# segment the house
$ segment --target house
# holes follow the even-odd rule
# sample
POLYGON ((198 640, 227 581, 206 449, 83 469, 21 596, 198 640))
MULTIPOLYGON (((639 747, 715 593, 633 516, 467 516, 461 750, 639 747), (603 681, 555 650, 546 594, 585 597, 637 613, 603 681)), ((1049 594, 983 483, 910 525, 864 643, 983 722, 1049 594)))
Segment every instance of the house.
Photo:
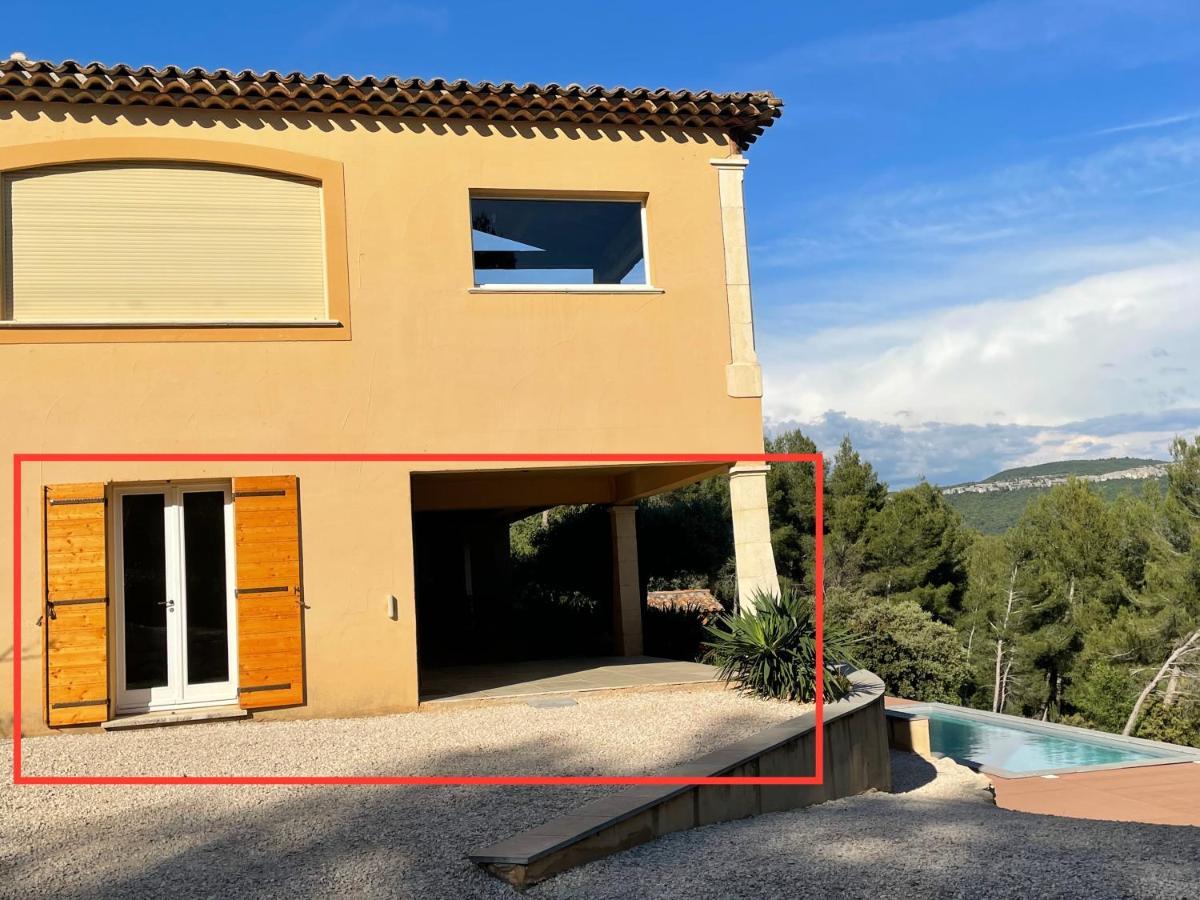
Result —
MULTIPOLYGON (((193 455, 196 459, 41 461, 24 464, 17 497, 6 478, 1 499, 21 511, 21 646, 0 659, 0 720, 20 715, 24 734, 143 712, 226 706, 282 716, 350 716, 410 710, 419 705, 421 664, 454 644, 456 623, 489 593, 514 519, 562 503, 609 506, 613 586, 611 649, 627 656, 642 652, 634 504, 638 499, 729 470, 740 593, 777 585, 766 517, 765 466, 739 460, 762 452, 761 375, 755 353, 742 193, 745 150, 782 111, 771 94, 706 92, 147 68, 10 59, 0 63, 0 185, 3 193, 0 355, 4 464, 16 453, 193 455), (727 463, 470 462, 435 459, 450 454, 723 454, 727 463), (413 462, 202 459, 201 456, 429 453, 413 462), (11 710, 14 652, 22 657, 22 709, 11 710)), ((0 614, 0 648, 13 645, 12 616, 0 614)), ((12 555, 0 553, 0 583, 13 584, 12 555)), ((13 546, 13 516, 0 516, 2 544, 13 546)))

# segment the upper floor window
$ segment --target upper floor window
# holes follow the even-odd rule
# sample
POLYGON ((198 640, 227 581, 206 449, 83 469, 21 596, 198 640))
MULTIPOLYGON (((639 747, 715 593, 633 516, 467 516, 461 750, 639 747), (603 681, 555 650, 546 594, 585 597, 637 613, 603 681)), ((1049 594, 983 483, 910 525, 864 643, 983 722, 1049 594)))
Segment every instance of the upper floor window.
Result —
POLYGON ((475 197, 471 199, 472 237, 476 287, 523 286, 534 287, 584 285, 612 287, 647 286, 647 276, 643 203, 636 201, 536 199, 475 197))
POLYGON ((280 323, 318 321, 328 319, 322 189, 320 183, 292 176, 216 165, 167 162, 97 162, 17 170, 3 175, 0 229, 6 238, 3 265, 3 304, 0 318, 15 323, 280 323))

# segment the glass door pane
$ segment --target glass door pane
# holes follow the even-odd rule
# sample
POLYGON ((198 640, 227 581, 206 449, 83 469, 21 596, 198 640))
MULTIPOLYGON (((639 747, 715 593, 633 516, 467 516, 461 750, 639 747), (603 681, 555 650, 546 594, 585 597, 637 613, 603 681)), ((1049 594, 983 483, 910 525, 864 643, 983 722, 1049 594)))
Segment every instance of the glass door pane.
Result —
POLYGON ((183 493, 183 525, 186 657, 186 683, 190 685, 225 682, 229 680, 229 625, 228 620, 225 515, 225 491, 187 491, 183 493))
POLYGON ((146 689, 166 686, 168 682, 167 577, 166 568, 164 511, 165 495, 160 493, 126 494, 121 500, 124 592, 124 624, 125 676, 127 689, 146 689))

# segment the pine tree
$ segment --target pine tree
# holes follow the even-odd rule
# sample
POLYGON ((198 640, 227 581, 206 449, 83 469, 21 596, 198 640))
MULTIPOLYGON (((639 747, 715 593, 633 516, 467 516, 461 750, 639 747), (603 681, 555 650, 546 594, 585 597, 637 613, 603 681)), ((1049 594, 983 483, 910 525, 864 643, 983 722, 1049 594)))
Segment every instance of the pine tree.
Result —
POLYGON ((961 612, 956 622, 964 648, 964 656, 972 674, 972 705, 997 711, 1005 711, 1008 696, 1017 685, 1027 678, 1027 662, 1020 636, 1024 617, 1024 599, 1017 587, 1018 566, 1011 549, 1001 536, 978 535, 973 542, 967 556, 968 585, 961 612))
POLYGON ((864 583, 868 592, 895 601, 912 600, 943 621, 952 622, 961 608, 967 582, 966 559, 971 539, 959 515, 931 485, 923 483, 892 495, 880 511, 869 520, 863 534, 864 583))
POLYGON ((859 584, 863 571, 863 537, 870 520, 884 507, 888 492, 887 485, 879 480, 874 468, 854 450, 849 436, 844 436, 838 449, 828 483, 826 554, 826 583, 834 587, 854 588, 859 584))
POLYGON ((1041 677, 1037 683, 1026 684, 1019 699, 1025 713, 1044 718, 1057 718, 1063 708, 1064 692, 1069 688, 1086 632, 1111 619, 1132 596, 1120 566, 1118 521, 1112 509, 1084 482, 1072 479, 1031 502, 1008 538, 1019 572, 1017 586, 1026 599, 1026 622, 1022 639, 1029 657, 1041 677))
MULTIPOLYGON (((777 570, 783 582, 794 584, 810 594, 814 589, 815 529, 815 474, 811 463, 776 463, 771 465, 767 479, 768 504, 772 531, 772 542, 777 570)), ((817 452, 814 442, 798 430, 790 430, 765 440, 767 453, 796 454, 817 452)))

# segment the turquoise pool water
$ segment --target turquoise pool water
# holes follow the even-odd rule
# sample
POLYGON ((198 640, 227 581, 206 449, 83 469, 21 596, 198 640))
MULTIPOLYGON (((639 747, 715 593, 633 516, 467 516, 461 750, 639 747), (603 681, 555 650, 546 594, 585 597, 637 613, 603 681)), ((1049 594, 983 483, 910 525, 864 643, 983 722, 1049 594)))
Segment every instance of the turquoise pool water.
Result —
POLYGON ((970 762, 993 769, 1019 774, 1135 762, 1168 758, 1170 754, 1149 752, 1099 740, 1093 741, 1040 731, 1034 723, 1027 727, 1015 727, 987 722, 933 708, 912 710, 929 719, 931 748, 935 751, 961 762, 970 762))

